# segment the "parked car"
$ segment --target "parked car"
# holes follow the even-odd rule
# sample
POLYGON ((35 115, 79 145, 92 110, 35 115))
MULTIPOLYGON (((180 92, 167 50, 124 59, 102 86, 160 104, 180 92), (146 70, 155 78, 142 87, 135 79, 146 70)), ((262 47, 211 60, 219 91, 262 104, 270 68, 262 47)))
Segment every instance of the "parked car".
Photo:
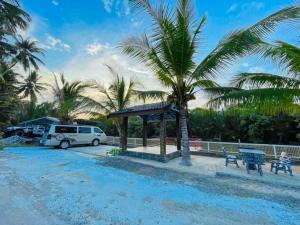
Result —
POLYGON ((26 132, 25 131, 26 127, 12 126, 11 127, 7 127, 4 131, 4 137, 8 137, 16 135, 22 137, 24 136, 26 132))
POLYGON ((84 145, 89 144, 94 146, 98 146, 101 142, 102 143, 106 141, 106 135, 99 127, 78 125, 51 125, 50 129, 49 129, 48 133, 45 133, 43 138, 41 141, 42 145, 49 146, 58 147, 63 149, 67 149, 71 146, 78 145, 84 145))

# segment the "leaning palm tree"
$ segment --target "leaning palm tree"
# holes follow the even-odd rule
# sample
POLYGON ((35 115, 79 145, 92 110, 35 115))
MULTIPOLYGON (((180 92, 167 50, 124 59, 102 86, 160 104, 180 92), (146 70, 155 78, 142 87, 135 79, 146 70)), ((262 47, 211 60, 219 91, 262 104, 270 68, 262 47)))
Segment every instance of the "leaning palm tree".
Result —
POLYGON ((84 97, 84 93, 87 89, 92 87, 92 85, 88 83, 84 83, 80 81, 68 82, 65 78, 63 74, 60 74, 58 81, 57 75, 54 74, 55 85, 51 86, 56 101, 56 105, 58 113, 58 117, 64 122, 70 122, 74 120, 77 116, 88 112, 89 105, 91 99, 85 96, 84 97))
POLYGON ((158 79, 168 88, 172 89, 173 95, 171 99, 174 99, 179 108, 181 133, 183 146, 182 153, 182 165, 191 165, 187 124, 187 117, 188 101, 194 98, 194 94, 201 89, 215 85, 212 80, 223 70, 234 63, 234 61, 243 56, 257 52, 264 43, 262 39, 268 33, 272 31, 280 23, 286 21, 293 21, 300 18, 300 7, 296 6, 291 6, 283 9, 275 13, 246 29, 237 30, 224 37, 212 52, 199 63, 195 63, 195 58, 199 44, 200 35, 207 19, 204 15, 198 24, 194 18, 194 8, 191 3, 191 0, 178 0, 174 13, 169 7, 162 4, 157 7, 152 6, 149 0, 130 0, 134 8, 141 9, 149 14, 153 21, 153 27, 151 35, 144 34, 141 38, 135 37, 131 37, 124 41, 121 45, 125 53, 140 60, 151 68, 158 79))
POLYGON ((22 94, 23 98, 30 98, 30 102, 32 106, 34 106, 37 100, 37 95, 40 95, 42 90, 43 91, 46 90, 46 86, 49 86, 45 83, 40 82, 41 77, 40 77, 36 71, 34 71, 30 73, 27 78, 25 78, 23 82, 20 83, 19 90, 19 94, 22 94))
MULTIPOLYGON (((107 65, 107 67, 111 73, 113 77, 112 81, 107 89, 103 84, 98 83, 95 87, 98 91, 100 95, 101 101, 90 101, 90 105, 94 108, 93 116, 101 115, 107 115, 113 112, 122 110, 134 104, 132 103, 138 101, 155 100, 159 99, 164 100, 166 93, 162 91, 157 91, 153 90, 149 91, 144 91, 138 90, 144 87, 136 80, 131 78, 127 83, 124 78, 124 77, 120 75, 111 67, 107 65)), ((122 120, 116 119, 113 121, 120 135, 121 135, 121 126, 122 120)))

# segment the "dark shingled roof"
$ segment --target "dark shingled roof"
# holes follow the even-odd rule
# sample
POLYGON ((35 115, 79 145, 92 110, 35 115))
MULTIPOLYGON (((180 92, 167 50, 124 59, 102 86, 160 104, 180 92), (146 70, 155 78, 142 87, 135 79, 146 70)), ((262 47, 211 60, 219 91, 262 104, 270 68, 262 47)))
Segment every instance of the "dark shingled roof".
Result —
POLYGON ((136 116, 140 116, 144 118, 148 117, 148 120, 154 120, 155 117, 156 119, 156 115, 161 115, 159 114, 165 113, 169 118, 171 115, 172 119, 176 114, 178 111, 175 105, 167 102, 159 102, 161 103, 157 103, 149 104, 139 105, 127 108, 120 111, 114 112, 110 114, 109 114, 108 118, 119 117, 136 116))

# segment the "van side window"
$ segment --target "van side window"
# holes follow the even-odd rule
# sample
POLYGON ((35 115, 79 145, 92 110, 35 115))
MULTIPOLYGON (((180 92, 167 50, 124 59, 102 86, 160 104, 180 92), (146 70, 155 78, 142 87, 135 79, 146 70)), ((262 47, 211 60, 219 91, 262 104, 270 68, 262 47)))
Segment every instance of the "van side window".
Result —
POLYGON ((103 131, 99 128, 94 128, 94 133, 103 133, 103 131))
POLYGON ((91 133, 91 128, 89 127, 79 127, 79 133, 87 133, 85 134, 90 133, 91 133))
POLYGON ((77 127, 73 127, 61 126, 56 126, 55 129, 55 133, 77 133, 77 127))

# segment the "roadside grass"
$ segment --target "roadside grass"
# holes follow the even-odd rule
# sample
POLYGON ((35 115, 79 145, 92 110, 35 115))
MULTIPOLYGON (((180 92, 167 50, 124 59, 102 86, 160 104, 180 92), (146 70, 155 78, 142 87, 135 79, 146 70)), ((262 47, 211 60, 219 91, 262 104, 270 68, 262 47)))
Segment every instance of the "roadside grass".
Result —
POLYGON ((118 148, 114 148, 112 149, 108 152, 107 153, 108 155, 115 156, 120 155, 122 151, 122 149, 118 148))

